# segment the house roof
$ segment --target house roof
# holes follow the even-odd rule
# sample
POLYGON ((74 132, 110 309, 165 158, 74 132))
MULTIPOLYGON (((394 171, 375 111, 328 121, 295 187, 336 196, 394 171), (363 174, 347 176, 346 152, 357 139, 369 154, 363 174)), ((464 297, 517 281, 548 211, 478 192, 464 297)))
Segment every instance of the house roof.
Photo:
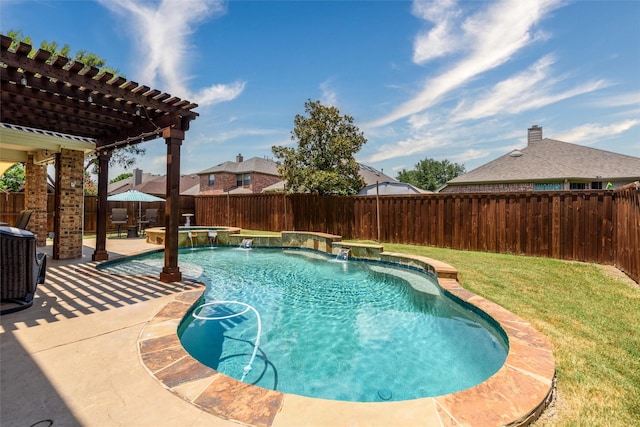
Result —
POLYGON ((241 162, 228 161, 196 173, 199 175, 224 172, 236 174, 241 173, 248 173, 255 172, 270 175, 278 176, 277 163, 272 160, 258 157, 254 157, 241 162))
POLYGON ((422 194, 432 193, 431 191, 423 190, 408 183, 400 182, 396 181, 390 182, 385 181, 385 182, 374 183, 366 186, 359 191, 357 195, 389 195, 422 194))
POLYGON ((360 164, 360 168, 359 172, 365 182, 365 185, 371 185, 377 182, 398 182, 397 180, 370 166, 362 164, 360 164))
MULTIPOLYGON (((390 177, 370 166, 362 164, 360 164, 359 174, 361 175, 365 182, 365 186, 375 186, 376 182, 381 183, 393 184, 400 183, 395 179, 390 177)), ((283 192, 285 185, 285 181, 279 181, 267 187, 262 190, 263 193, 268 192, 283 192)))
MULTIPOLYGON (((117 194, 134 188, 134 178, 135 177, 131 176, 124 179, 117 181, 113 183, 109 183, 107 192, 109 196, 110 195, 117 194)), ((150 173, 143 173, 141 178, 141 182, 144 183, 150 180, 160 177, 159 175, 155 175, 150 173)))
MULTIPOLYGON (((166 175, 154 175, 146 173, 142 175, 142 183, 134 186, 133 183, 133 176, 109 185, 108 195, 121 193, 128 190, 133 189, 149 194, 165 197, 166 191, 166 175)), ((199 178, 195 175, 182 175, 180 178, 180 195, 190 195, 197 194, 199 189, 199 178)))
MULTIPOLYGON (((134 187, 137 190, 148 194, 157 195, 166 195, 166 175, 160 176, 142 183, 134 187)), ((193 187, 199 184, 199 177, 196 175, 182 175, 180 178, 180 185, 179 192, 181 195, 188 191, 193 187)))
POLYGON ((457 185, 475 183, 515 182, 532 181, 546 181, 554 179, 595 180, 634 179, 640 179, 640 158, 611 152, 551 139, 545 138, 538 141, 530 143, 526 148, 515 150, 456 178, 449 181, 447 185, 457 185))

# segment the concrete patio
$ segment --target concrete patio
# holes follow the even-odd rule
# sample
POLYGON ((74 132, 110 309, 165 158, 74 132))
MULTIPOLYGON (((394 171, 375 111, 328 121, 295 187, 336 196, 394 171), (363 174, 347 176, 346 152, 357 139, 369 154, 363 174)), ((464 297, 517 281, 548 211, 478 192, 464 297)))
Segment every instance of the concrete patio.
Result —
MULTIPOLYGON (((83 258, 70 261, 57 261, 49 257, 46 283, 38 287, 34 304, 31 308, 2 316, 0 322, 0 423, 3 427, 22 426, 238 426, 201 410, 165 389, 140 363, 137 347, 138 336, 145 324, 178 293, 199 286, 186 280, 180 283, 163 283, 153 277, 107 277, 95 273, 90 260, 96 241, 84 239, 83 258)), ((110 259, 160 247, 146 243, 145 239, 122 239, 107 239, 107 249, 110 259)), ((38 249, 51 255, 51 246, 38 249)))

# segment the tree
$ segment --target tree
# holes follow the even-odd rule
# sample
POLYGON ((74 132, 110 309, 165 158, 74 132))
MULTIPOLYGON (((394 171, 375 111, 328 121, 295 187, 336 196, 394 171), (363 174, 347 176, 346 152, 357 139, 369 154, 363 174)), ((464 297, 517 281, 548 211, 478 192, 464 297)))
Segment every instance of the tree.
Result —
MULTIPOLYGON (((86 66, 100 68, 99 75, 107 72, 116 76, 125 77, 122 73, 106 64, 106 60, 93 53, 81 49, 72 56, 70 47, 66 44, 61 47, 57 41, 52 42, 42 41, 39 48, 52 54, 50 60, 57 56, 62 56, 67 57, 82 63, 86 66)), ((112 167, 118 165, 126 169, 130 168, 137 162, 137 158, 145 154, 147 149, 141 148, 137 145, 131 145, 114 150, 109 163, 112 167)), ((21 31, 17 30, 11 30, 6 34, 14 40, 11 48, 15 48, 18 42, 22 42, 33 46, 32 39, 21 31)), ((95 174, 97 173, 98 165, 96 154, 90 154, 85 161, 85 170, 95 174)), ((30 56, 34 55, 38 51, 34 49, 30 52, 30 56)))
POLYGON ((84 170, 84 185, 83 187, 85 196, 97 196, 98 194, 98 190, 96 182, 91 178, 91 176, 88 171, 84 170))
MULTIPOLYGON (((139 156, 143 156, 146 152, 146 149, 140 147, 136 144, 118 148, 113 151, 109 164, 112 167, 118 165, 128 170, 135 165, 139 156)), ((89 154, 85 160, 85 170, 94 174, 98 174, 98 160, 96 154, 89 154)))
POLYGON ((108 184, 112 184, 123 180, 133 176, 133 174, 131 173, 122 173, 108 182, 110 183, 108 184))
POLYGON ((450 180, 464 173, 465 169, 464 165, 456 163, 452 163, 447 160, 437 161, 430 158, 426 158, 416 164, 414 170, 403 170, 397 175, 396 180, 403 182, 408 183, 425 190, 434 191, 441 187, 450 180))
POLYGON ((7 169, 0 179, 0 190, 8 192, 17 192, 24 183, 25 181, 25 166, 21 163, 17 163, 7 169))
POLYGON ((278 161, 278 172, 285 181, 285 192, 302 192, 306 191, 322 195, 335 194, 349 195, 357 193, 364 185, 364 181, 359 174, 359 165, 355 160, 354 155, 367 141, 361 131, 353 123, 353 116, 341 115, 337 108, 324 106, 318 101, 308 100, 305 104, 306 116, 296 115, 294 119, 294 128, 291 134, 292 141, 297 141, 298 148, 273 146, 272 150, 278 161))

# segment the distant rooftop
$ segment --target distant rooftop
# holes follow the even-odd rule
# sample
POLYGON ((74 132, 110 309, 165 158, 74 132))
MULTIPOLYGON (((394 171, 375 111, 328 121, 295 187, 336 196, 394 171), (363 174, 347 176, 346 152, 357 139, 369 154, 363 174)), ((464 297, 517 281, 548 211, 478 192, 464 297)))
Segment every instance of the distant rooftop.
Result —
POLYGON ((278 176, 277 165, 275 161, 265 158, 253 157, 245 161, 244 161, 240 155, 238 161, 227 161, 197 173, 197 175, 225 172, 234 174, 255 172, 270 175, 278 176))
POLYGON ((640 175, 640 158, 607 151, 547 138, 542 138, 542 127, 533 126, 529 131, 528 144, 525 148, 514 150, 494 160, 449 181, 449 185, 477 183, 532 181, 555 179, 599 180, 630 179, 637 179, 640 175))

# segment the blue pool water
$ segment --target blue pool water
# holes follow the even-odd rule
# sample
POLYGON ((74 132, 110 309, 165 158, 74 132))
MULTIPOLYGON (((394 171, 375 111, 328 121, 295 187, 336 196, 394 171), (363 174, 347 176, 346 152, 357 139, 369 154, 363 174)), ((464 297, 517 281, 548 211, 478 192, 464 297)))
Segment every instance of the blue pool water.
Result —
MULTIPOLYGON (((494 374, 505 362, 507 351, 506 339, 493 323, 444 294, 433 278, 420 272, 386 264, 350 260, 343 263, 318 252, 302 250, 259 249, 219 248, 181 251, 179 258, 182 273, 205 282, 207 287, 202 299, 183 321, 179 329, 182 344, 191 355, 206 365, 237 379, 246 375, 245 382, 287 393, 337 400, 369 402, 405 400, 447 394, 474 386, 494 374), (245 371, 252 357, 258 329, 258 318, 245 304, 255 308, 261 319, 260 343, 250 371, 245 371), (202 317, 220 318, 224 320, 198 320, 193 317, 193 312, 202 317), (197 306, 215 301, 237 301, 243 304, 226 303, 197 306)), ((162 252, 130 261, 129 267, 113 264, 116 269, 131 268, 140 274, 145 268, 158 270, 163 264, 162 252)))

